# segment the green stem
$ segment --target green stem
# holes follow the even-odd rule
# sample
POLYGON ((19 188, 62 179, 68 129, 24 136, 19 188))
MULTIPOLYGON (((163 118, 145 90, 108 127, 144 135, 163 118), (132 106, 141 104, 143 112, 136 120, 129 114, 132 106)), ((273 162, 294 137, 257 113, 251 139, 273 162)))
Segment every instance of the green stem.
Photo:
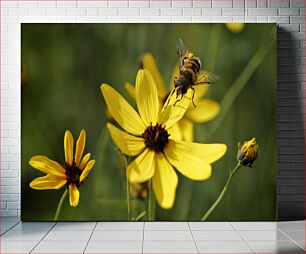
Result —
MULTIPOLYGON (((126 197, 127 207, 127 211, 128 221, 132 220, 131 219, 131 207, 130 190, 130 186, 127 173, 125 174, 126 176, 126 197)), ((126 168, 125 172, 127 172, 127 160, 126 156, 124 156, 125 164, 125 170, 126 168)))
POLYGON ((230 174, 228 179, 221 193, 217 199, 214 203, 207 211, 203 216, 201 220, 204 221, 208 220, 207 219, 210 215, 215 209, 221 201, 222 200, 224 196, 227 191, 229 185, 232 179, 232 178, 236 173, 242 165, 239 162, 234 169, 230 171, 230 174))
POLYGON ((68 193, 68 190, 67 187, 61 197, 59 202, 57 208, 54 218, 54 221, 58 221, 58 218, 60 213, 62 209, 62 206, 66 197, 68 193))
POLYGON ((221 111, 219 115, 212 123, 211 127, 209 131, 209 135, 206 136, 211 136, 221 125, 221 123, 226 115, 232 104, 249 80, 269 52, 271 48, 275 42, 275 29, 272 29, 270 33, 267 37, 265 42, 261 45, 257 51, 237 78, 233 84, 232 84, 220 103, 221 105, 221 111))
POLYGON ((148 211, 148 219, 149 221, 153 221, 155 218, 155 199, 153 190, 152 181, 151 179, 149 182, 149 194, 148 211))
POLYGON ((146 213, 148 212, 144 211, 142 212, 136 217, 135 221, 138 221, 139 220, 146 215, 146 213))
POLYGON ((215 24, 214 27, 213 32, 210 38, 209 46, 209 50, 207 55, 207 59, 209 59, 209 61, 207 61, 207 65, 205 66, 205 70, 206 69, 213 72, 214 70, 215 63, 217 54, 220 48, 219 44, 220 42, 220 38, 223 25, 224 24, 215 24))

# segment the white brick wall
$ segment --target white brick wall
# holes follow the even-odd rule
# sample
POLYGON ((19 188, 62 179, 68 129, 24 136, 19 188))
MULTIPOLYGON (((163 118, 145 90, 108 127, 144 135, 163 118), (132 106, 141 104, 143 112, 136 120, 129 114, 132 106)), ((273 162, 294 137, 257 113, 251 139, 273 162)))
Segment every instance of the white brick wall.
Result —
MULTIPOLYGON (((291 32, 291 41, 287 33, 279 33, 278 65, 278 92, 279 136, 278 141, 280 149, 279 160, 279 173, 280 177, 278 198, 280 209, 291 209, 287 201, 297 201, 301 200, 297 207, 302 207, 302 199, 291 197, 288 193, 294 191, 285 184, 291 177, 293 171, 299 178, 303 177, 304 161, 303 156, 303 131, 300 126, 301 115, 292 115, 297 99, 290 97, 290 93, 294 88, 293 84, 298 85, 300 94, 303 96, 305 76, 305 7, 304 0, 171 0, 126 0, 120 1, 116 0, 86 1, 14 1, 0 0, 1 10, 1 130, 0 134, 1 142, 1 169, 0 173, 1 181, 0 203, 1 216, 20 216, 20 77, 19 73, 20 67, 20 23, 26 22, 160 22, 277 22, 283 30, 291 32), (292 57, 292 49, 294 50, 295 58, 292 57)), ((297 196, 302 188, 296 188, 297 196)))

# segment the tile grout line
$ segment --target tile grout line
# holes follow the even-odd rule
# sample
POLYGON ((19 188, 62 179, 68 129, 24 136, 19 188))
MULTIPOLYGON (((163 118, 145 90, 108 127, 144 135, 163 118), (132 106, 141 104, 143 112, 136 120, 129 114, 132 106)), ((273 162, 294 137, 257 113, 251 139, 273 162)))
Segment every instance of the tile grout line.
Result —
POLYGON ((142 232, 143 230, 142 244, 142 249, 141 253, 145 253, 143 252, 144 250, 144 239, 145 227, 145 223, 147 222, 143 222, 143 228, 142 232))
POLYGON ((196 247, 197 251, 197 253, 200 253, 196 242, 194 238, 193 233, 190 226, 189 222, 187 222, 188 226, 192 236, 192 238, 196 247))
POLYGON ((5 231, 0 235, 1 236, 8 232, 13 228, 19 224, 20 223, 22 222, 20 221, 18 222, 5 231))
POLYGON ((304 250, 306 249, 303 247, 297 242, 283 231, 281 229, 277 228, 276 229, 282 233, 293 242, 304 250))
MULTIPOLYGON (((270 221, 269 224, 275 229, 277 229, 277 224, 274 224, 270 221)), ((277 221, 275 222, 277 223, 277 221)))
POLYGON ((94 227, 88 240, 84 249, 83 254, 84 254, 86 250, 92 236, 94 232, 96 227, 97 227, 98 222, 97 221, 94 227))
POLYGON ((230 224, 233 228, 238 234, 247 245, 252 251, 253 253, 257 253, 256 252, 248 242, 248 241, 244 239, 244 238, 240 233, 238 229, 236 229, 232 223, 231 221, 230 224))
POLYGON ((32 253, 34 250, 39 244, 50 232, 55 226, 57 223, 57 221, 48 231, 37 243, 28 253, 32 253))

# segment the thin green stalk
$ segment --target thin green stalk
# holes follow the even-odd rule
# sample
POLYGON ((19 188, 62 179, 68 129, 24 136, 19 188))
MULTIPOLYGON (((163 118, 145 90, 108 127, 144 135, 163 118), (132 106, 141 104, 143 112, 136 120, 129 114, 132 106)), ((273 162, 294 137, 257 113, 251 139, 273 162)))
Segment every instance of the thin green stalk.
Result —
POLYGON ((135 221, 139 221, 141 218, 145 216, 147 212, 145 211, 141 212, 136 218, 135 221))
POLYGON ((155 219, 155 199, 153 190, 152 181, 151 179, 149 182, 149 193, 148 210, 148 220, 151 221, 155 219))
POLYGON ((266 56, 275 42, 275 29, 272 30, 266 40, 259 48, 248 63, 244 69, 237 78, 233 84, 232 84, 220 103, 221 105, 221 111, 219 115, 212 123, 211 127, 209 131, 209 136, 213 135, 214 132, 220 127, 221 123, 229 110, 232 104, 249 80, 266 56))
POLYGON ((205 65, 205 69, 206 69, 213 72, 214 70, 215 63, 217 54, 219 50, 220 46, 219 46, 222 28, 223 24, 216 24, 215 23, 213 32, 210 38, 209 47, 208 47, 209 49, 207 55, 207 64, 205 65))
POLYGON ((59 215, 62 209, 62 206, 66 197, 68 193, 68 190, 67 187, 61 197, 59 202, 57 208, 54 218, 54 221, 58 221, 59 215))
POLYGON ((233 177, 240 168, 242 166, 238 161, 238 163, 234 169, 230 171, 230 174, 228 179, 221 193, 217 199, 214 203, 207 211, 203 216, 201 220, 204 221, 208 220, 207 219, 210 215, 215 209, 219 204, 223 198, 228 189, 228 187, 233 177))
MULTIPOLYGON (((215 24, 214 29, 209 42, 209 47, 208 45, 209 50, 207 54, 207 59, 210 59, 209 60, 205 66, 205 70, 206 69, 210 71, 214 71, 214 69, 216 58, 217 53, 219 49, 220 40, 222 27, 222 24, 215 24)), ((180 200, 183 200, 184 204, 180 206, 178 206, 176 213, 177 219, 180 220, 185 220, 187 217, 189 213, 190 206, 192 195, 193 197, 194 182, 190 182, 184 181, 183 186, 185 187, 185 191, 181 192, 180 196, 180 200)))
POLYGON ((122 155, 124 156, 125 165, 126 179, 126 195, 127 209, 127 213, 128 221, 132 220, 131 219, 131 207, 130 190, 130 186, 127 173, 127 160, 126 156, 122 155))

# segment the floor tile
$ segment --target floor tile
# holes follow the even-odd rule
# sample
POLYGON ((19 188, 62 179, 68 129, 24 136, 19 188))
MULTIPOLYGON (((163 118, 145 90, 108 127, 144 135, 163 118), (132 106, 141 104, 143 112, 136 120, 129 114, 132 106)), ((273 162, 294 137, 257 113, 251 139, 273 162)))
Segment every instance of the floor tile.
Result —
POLYGON ((287 230, 285 231, 284 229, 282 232, 289 236, 292 240, 305 240, 305 231, 295 230, 289 230, 291 231, 287 230))
POLYGON ((239 232, 243 238, 247 241, 277 241, 288 240, 288 237, 286 236, 282 233, 277 230, 272 230, 274 231, 239 231, 239 232))
POLYGON ((229 222, 189 222, 189 223, 191 230, 211 230, 228 231, 235 230, 229 222))
POLYGON ((115 242, 111 241, 113 242, 89 242, 87 247, 85 251, 85 253, 119 253, 142 253, 142 242, 115 242))
POLYGON ((237 242, 217 242, 213 241, 215 242, 197 242, 197 246, 199 250, 200 253, 253 253, 252 249, 243 241, 237 242))
POLYGON ((16 223, 20 222, 20 218, 12 217, 0 217, 0 224, 2 225, 4 223, 16 223))
POLYGON ((20 222, 17 221, 13 222, 2 222, 0 227, 1 231, 1 234, 9 230, 15 226, 15 225, 19 223, 20 222))
POLYGON ((143 230, 144 224, 144 222, 99 222, 96 227, 95 230, 130 230, 128 231, 135 230, 143 230))
MULTIPOLYGON (((69 242, 88 241, 92 232, 93 231, 53 231, 53 230, 49 232, 43 240, 44 241, 51 241, 58 242, 67 241, 69 242)), ((17 232, 19 231, 14 231, 17 232)))
POLYGON ((86 246, 87 242, 40 242, 33 251, 32 253, 83 253, 84 250, 86 246))
POLYGON ((9 242, 1 241, 1 249, 0 253, 28 253, 34 248, 37 243, 36 241, 34 242, 9 242))
POLYGON ((90 240, 91 241, 142 241, 143 239, 143 231, 94 231, 90 240))
POLYGON ((163 230, 165 231, 145 231, 144 234, 144 241, 187 241, 193 241, 192 235, 190 231, 167 231, 163 230))
POLYGON ((196 242, 197 241, 242 241, 242 239, 236 231, 192 231, 193 236, 196 242))
POLYGON ((27 242, 40 241, 47 233, 47 231, 42 232, 40 231, 9 231, 2 236, 1 237, 1 241, 14 242, 27 242))
POLYGON ((48 222, 21 222, 19 223, 10 230, 17 231, 47 231, 51 229, 55 224, 56 223, 48 222))
POLYGON ((305 250, 305 240, 296 240, 295 242, 302 248, 305 250))
POLYGON ((231 223, 236 230, 275 230, 275 228, 271 223, 267 222, 233 222, 231 223))
POLYGON ((303 248, 305 249, 305 232, 304 230, 300 231, 302 230, 291 230, 289 231, 282 231, 285 235, 289 236, 289 237, 303 248))
POLYGON ((277 228, 281 229, 282 230, 304 230, 305 232, 305 221, 291 221, 287 222, 287 221, 285 222, 277 222, 275 223, 277 228))
POLYGON ((1 228, 6 228, 7 229, 12 227, 18 224, 20 222, 15 221, 17 222, 5 222, 1 223, 1 228))
POLYGON ((188 231, 190 230, 187 222, 145 222, 145 230, 188 230, 188 231))
POLYGON ((251 242, 248 242, 253 249, 254 249, 256 253, 291 253, 289 254, 298 253, 304 253, 304 250, 302 249, 291 241, 267 241, 261 242, 259 241, 255 242, 249 241, 251 242))
POLYGON ((54 227, 52 230, 58 231, 75 230, 81 231, 82 230, 88 231, 93 230, 96 224, 96 222, 58 222, 54 227))
POLYGON ((189 254, 194 253, 198 253, 197 250, 195 243, 192 241, 188 242, 187 241, 183 242, 144 242, 143 249, 143 253, 187 253, 189 254))

